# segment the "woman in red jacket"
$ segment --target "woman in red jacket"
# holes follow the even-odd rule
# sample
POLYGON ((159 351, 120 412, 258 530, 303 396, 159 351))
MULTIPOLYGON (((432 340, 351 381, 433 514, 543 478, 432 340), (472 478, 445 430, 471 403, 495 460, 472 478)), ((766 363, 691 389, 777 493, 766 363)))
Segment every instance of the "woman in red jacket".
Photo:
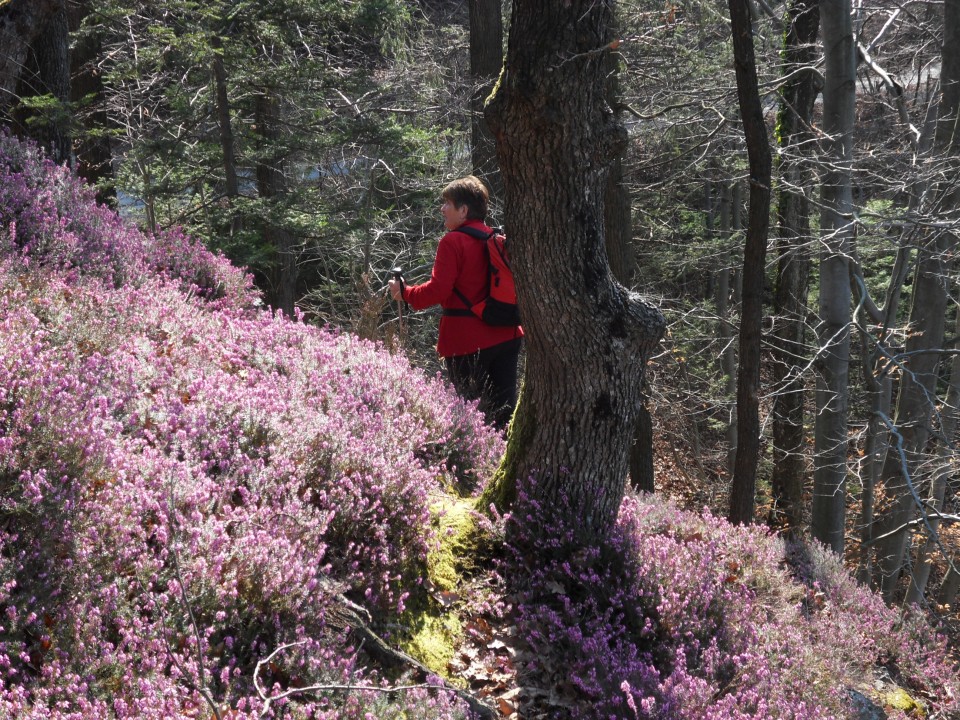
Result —
POLYGON ((521 326, 509 327, 491 326, 475 315, 462 312, 466 306, 455 290, 475 304, 488 295, 488 264, 485 242, 458 231, 462 226, 472 226, 486 233, 492 231, 485 223, 489 199, 488 191, 482 181, 471 175, 451 182, 442 192, 441 213, 447 233, 440 239, 430 279, 421 285, 407 286, 396 280, 390 280, 389 289, 393 299, 405 301, 416 311, 439 303, 444 310, 439 327, 437 351, 444 360, 451 381, 461 398, 480 400, 480 406, 489 421, 502 430, 507 426, 516 402, 517 368, 523 333, 521 326))

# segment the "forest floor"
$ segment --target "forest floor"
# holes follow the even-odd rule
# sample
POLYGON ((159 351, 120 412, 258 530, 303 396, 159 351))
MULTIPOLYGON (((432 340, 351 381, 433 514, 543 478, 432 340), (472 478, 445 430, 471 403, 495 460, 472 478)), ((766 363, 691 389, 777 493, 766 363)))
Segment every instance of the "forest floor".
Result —
MULTIPOLYGON (((520 651, 516 628, 510 620, 509 599, 495 573, 483 573, 471 579, 468 586, 462 589, 462 596, 474 598, 472 605, 502 606, 501 613, 479 613, 466 620, 461 644, 449 666, 450 675, 467 683, 467 690, 498 711, 501 718, 516 719, 520 689, 516 675, 515 659, 520 651), (487 598, 487 603, 477 603, 476 598, 487 598)), ((707 510, 718 517, 726 516, 729 490, 725 447, 719 434, 694 430, 687 419, 676 415, 668 408, 652 408, 654 431, 654 467, 656 493, 669 498, 680 508, 696 512, 707 510)), ((929 616, 949 639, 955 660, 960 662, 960 614, 945 607, 928 608, 929 616)), ((769 488, 759 487, 756 518, 761 523, 769 511, 769 488)), ((951 548, 960 548, 960 529, 948 527, 942 530, 944 544, 951 548)), ((849 525, 848 538, 859 537, 855 525, 860 510, 852 504, 848 511, 849 525)), ((934 565, 931 583, 939 583, 946 569, 942 560, 934 565)), ((947 508, 947 512, 956 512, 957 508, 947 508)), ((855 572, 853 560, 850 569, 855 572)))

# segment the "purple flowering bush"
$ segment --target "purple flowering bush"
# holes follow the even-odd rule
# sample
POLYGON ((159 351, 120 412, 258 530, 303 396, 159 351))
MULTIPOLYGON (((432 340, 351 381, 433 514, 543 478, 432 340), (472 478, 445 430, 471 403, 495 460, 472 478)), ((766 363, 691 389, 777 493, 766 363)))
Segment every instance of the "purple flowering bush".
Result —
POLYGON ((178 283, 182 289, 212 299, 228 297, 235 304, 255 304, 256 298, 250 276, 234 267, 224 258, 209 252, 176 229, 148 236, 129 226, 113 211, 95 203, 93 189, 78 181, 69 170, 46 159, 34 144, 20 142, 3 131, 0 138, 0 253, 17 255, 20 266, 39 266, 63 274, 67 280, 78 275, 100 278, 113 288, 159 276, 178 283))
MULTIPOLYGON (((802 562, 788 562, 788 549, 761 527, 733 527, 721 519, 684 512, 659 499, 625 498, 616 526, 602 545, 582 548, 576 539, 577 513, 569 507, 544 507, 522 491, 517 506, 507 521, 511 540, 506 572, 520 583, 516 612, 519 635, 525 639, 520 684, 541 689, 541 702, 558 709, 556 716, 585 719, 730 720, 771 718, 805 720, 855 717, 852 696, 874 697, 879 708, 885 704, 877 686, 903 687, 935 717, 957 717, 960 710, 960 685, 941 639, 918 619, 902 621, 878 596, 856 584, 829 551, 814 548, 802 562)), ((887 708, 887 718, 917 717, 910 712, 887 708)))
POLYGON ((389 695, 373 690, 296 692, 299 687, 315 685, 377 686, 384 680, 363 670, 341 624, 329 619, 344 596, 386 618, 400 617, 409 588, 417 587, 432 543, 430 508, 436 497, 467 479, 484 478, 502 451, 502 439, 436 378, 426 377, 373 343, 260 311, 247 276, 180 233, 148 237, 93 202, 90 193, 66 171, 42 160, 34 147, 0 136, 0 717, 65 719, 210 717, 251 718, 287 709, 295 718, 464 717, 464 711, 450 694, 421 688, 389 695))
MULTIPOLYGON (((464 718, 462 701, 432 686, 382 693, 388 681, 365 666, 342 618, 346 601, 365 607, 388 628, 403 624, 410 593, 422 589, 428 555, 439 546, 437 508, 449 504, 451 493, 477 495, 503 451, 503 440, 437 378, 428 378, 379 345, 262 311, 248 276, 178 231, 146 236, 94 202, 91 193, 66 171, 45 161, 35 148, 0 134, 0 718, 71 720, 175 718, 464 718)), ((583 548, 575 538, 576 509, 540 506, 522 491, 508 526, 504 576, 518 588, 515 612, 522 644, 519 682, 526 688, 544 688, 559 717, 670 720, 853 718, 851 693, 877 698, 877 685, 904 688, 935 717, 958 717, 960 688, 939 640, 920 620, 902 618, 853 581, 829 551, 788 548, 760 528, 735 528, 714 517, 683 512, 669 504, 628 497, 605 543, 583 548)), ((477 595, 462 605, 503 608, 500 598, 477 595)), ((888 718, 907 718, 912 711, 888 709, 888 718)))

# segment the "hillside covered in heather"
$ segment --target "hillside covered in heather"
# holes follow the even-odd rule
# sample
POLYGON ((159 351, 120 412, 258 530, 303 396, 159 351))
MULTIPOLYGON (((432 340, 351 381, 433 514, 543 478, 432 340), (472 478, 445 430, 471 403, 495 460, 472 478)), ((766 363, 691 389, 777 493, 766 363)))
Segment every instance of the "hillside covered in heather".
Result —
POLYGON ((482 556, 447 519, 458 509, 469 508, 500 460, 504 441, 445 386, 379 345, 264 311, 246 275, 179 232, 147 236, 92 201, 92 194, 64 169, 45 162, 34 147, 1 137, 0 159, 0 718, 463 718, 471 695, 489 705, 488 717, 512 715, 517 694, 553 689, 541 699, 545 717, 727 720, 737 718, 956 718, 960 712, 960 683, 942 640, 918 617, 900 615, 853 581, 832 555, 818 548, 788 547, 761 528, 735 528, 709 515, 681 511, 665 499, 629 496, 603 547, 578 547, 573 539, 577 508, 540 508, 522 494, 511 514, 471 522, 485 537, 482 556), (371 636, 413 655, 411 664, 387 667, 369 645, 371 636), (444 628, 433 654, 417 638, 429 619, 444 628))

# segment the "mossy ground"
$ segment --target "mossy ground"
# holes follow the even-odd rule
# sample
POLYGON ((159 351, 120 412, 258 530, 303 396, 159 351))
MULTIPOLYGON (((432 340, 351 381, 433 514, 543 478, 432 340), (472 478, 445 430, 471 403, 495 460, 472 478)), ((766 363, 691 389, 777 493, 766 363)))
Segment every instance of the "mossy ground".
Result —
POLYGON ((888 708, 909 713, 912 717, 925 718, 927 714, 922 706, 907 691, 899 687, 897 687, 882 694, 882 704, 888 708))
POLYGON ((460 589, 464 575, 471 572, 478 534, 476 502, 473 498, 461 499, 451 497, 437 503, 433 509, 433 520, 437 538, 435 546, 428 555, 422 592, 412 598, 402 621, 409 631, 402 645, 404 650, 440 676, 451 679, 448 667, 462 640, 463 626, 458 613, 460 589))

